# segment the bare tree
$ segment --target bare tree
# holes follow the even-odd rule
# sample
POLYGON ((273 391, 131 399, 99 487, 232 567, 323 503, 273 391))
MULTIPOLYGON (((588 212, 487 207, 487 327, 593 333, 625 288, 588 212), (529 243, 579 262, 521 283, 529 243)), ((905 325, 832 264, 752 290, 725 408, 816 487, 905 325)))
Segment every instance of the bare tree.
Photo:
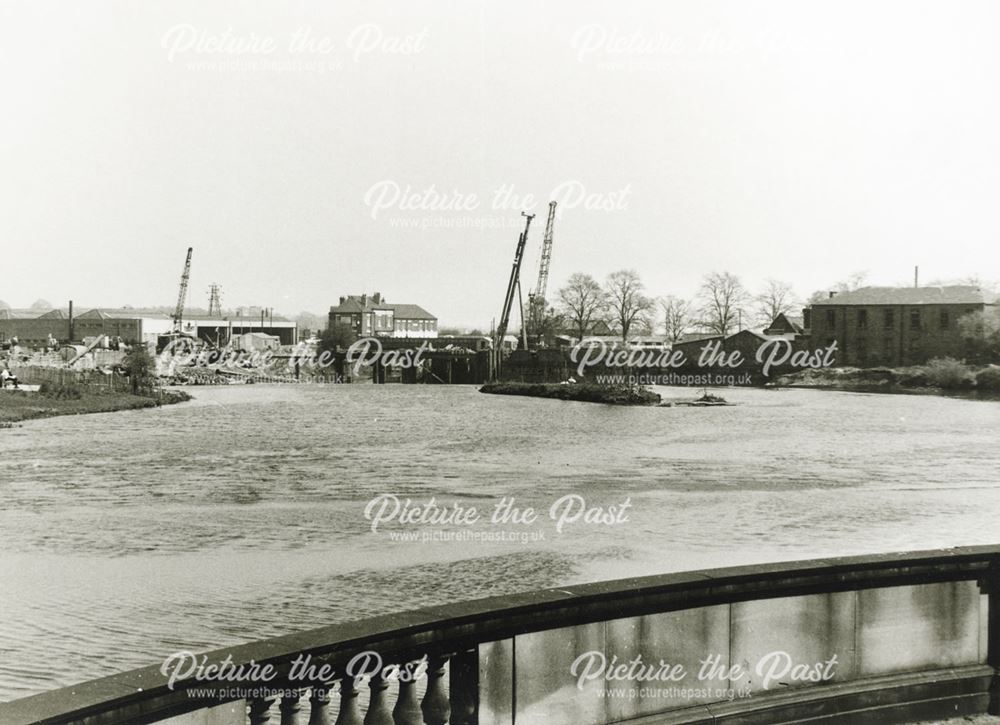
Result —
POLYGON ((828 298, 831 291, 834 292, 848 292, 856 290, 865 285, 868 275, 868 271, 858 271, 850 275, 847 279, 837 283, 827 290, 821 290, 813 293, 808 300, 809 304, 828 298))
POLYGON ((707 275, 703 280, 699 296, 700 302, 701 326, 714 333, 725 336, 731 333, 742 318, 749 296, 738 277, 728 272, 717 272, 707 275))
POLYGON ((574 273, 569 278, 566 285, 557 292, 564 317, 573 327, 579 339, 584 338, 593 324, 605 310, 606 304, 605 294, 599 283, 590 275, 583 273, 574 273))
POLYGON ((970 275, 964 277, 948 279, 936 279, 927 283, 928 286, 951 286, 956 285, 977 287, 987 291, 996 293, 1000 291, 1000 282, 993 280, 987 280, 977 275, 970 275))
POLYGON ((642 327, 648 326, 648 318, 654 307, 654 301, 644 294, 644 287, 637 272, 633 270, 620 270, 609 275, 605 285, 608 307, 623 341, 627 340, 629 333, 633 326, 642 327))
POLYGON ((790 284, 773 279, 769 279, 761 293, 755 296, 754 300, 757 323, 762 326, 766 326, 773 322, 780 314, 785 314, 793 311, 800 303, 790 284))
POLYGON ((691 322, 690 309, 690 303, 673 296, 667 295, 659 300, 664 322, 664 331, 665 337, 671 344, 675 344, 681 340, 691 322))

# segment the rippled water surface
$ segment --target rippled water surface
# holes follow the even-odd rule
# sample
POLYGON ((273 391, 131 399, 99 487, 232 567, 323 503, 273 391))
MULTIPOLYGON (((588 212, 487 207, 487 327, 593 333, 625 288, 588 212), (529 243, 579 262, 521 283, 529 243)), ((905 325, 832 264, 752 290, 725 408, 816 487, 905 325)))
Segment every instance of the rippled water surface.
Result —
POLYGON ((480 394, 472 387, 354 386, 196 388, 192 403, 155 410, 34 421, 0 436, 0 700, 158 662, 177 649, 204 649, 420 605, 577 582, 710 566, 1000 541, 1000 403, 921 396, 886 396, 810 391, 735 390, 723 393, 738 406, 723 408, 625 408, 480 394), (534 525, 417 526, 385 525, 373 534, 363 512, 370 499, 384 493, 488 512, 505 496, 541 512, 534 525), (627 522, 614 526, 571 524, 558 534, 547 510, 566 493, 582 496, 588 506, 612 506, 630 499, 627 522), (458 531, 494 540, 399 541, 411 533, 441 539, 458 531))

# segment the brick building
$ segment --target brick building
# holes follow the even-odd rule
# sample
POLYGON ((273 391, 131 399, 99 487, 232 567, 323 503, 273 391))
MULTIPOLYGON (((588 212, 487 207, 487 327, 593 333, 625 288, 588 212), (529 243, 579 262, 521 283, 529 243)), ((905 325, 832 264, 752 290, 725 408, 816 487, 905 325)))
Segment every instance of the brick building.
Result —
POLYGON ((330 308, 328 322, 329 327, 339 324, 345 324, 351 327, 359 337, 399 337, 434 338, 438 336, 437 318, 418 305, 412 304, 389 303, 384 300, 379 292, 371 295, 364 294, 340 297, 339 304, 330 308))
POLYGON ((997 296, 976 286, 938 286, 934 287, 866 287, 851 292, 831 293, 829 298, 815 302, 804 310, 804 326, 807 330, 813 347, 825 346, 837 341, 837 364, 862 367, 879 366, 900 366, 920 364, 937 357, 963 358, 968 354, 967 345, 960 332, 958 320, 965 315, 997 304, 997 296))
POLYGON ((69 333, 69 318, 63 311, 56 309, 47 311, 2 309, 0 313, 0 344, 16 338, 22 345, 46 345, 50 338, 60 341, 68 340, 69 333))

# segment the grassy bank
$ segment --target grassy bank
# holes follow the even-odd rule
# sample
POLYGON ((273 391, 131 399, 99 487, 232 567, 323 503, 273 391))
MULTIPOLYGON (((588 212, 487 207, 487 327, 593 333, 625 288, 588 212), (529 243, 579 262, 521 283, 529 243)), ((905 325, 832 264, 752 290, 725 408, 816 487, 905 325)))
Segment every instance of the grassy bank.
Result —
POLYGON ((933 359, 924 365, 896 368, 879 367, 873 368, 836 368, 810 369, 778 377, 773 384, 783 387, 801 387, 897 392, 979 393, 991 396, 1000 395, 1000 366, 972 366, 950 358, 933 359))
POLYGON ((641 387, 624 385, 568 384, 506 382, 486 384, 480 388, 480 392, 492 394, 516 395, 585 402, 592 402, 619 405, 658 405, 661 400, 659 395, 641 387))
POLYGON ((190 400, 192 396, 180 391, 163 391, 159 396, 134 395, 127 393, 82 386, 63 386, 47 388, 43 385, 43 392, 29 392, 14 390, 0 391, 0 427, 11 427, 14 423, 33 419, 67 415, 73 415, 148 408, 190 400))

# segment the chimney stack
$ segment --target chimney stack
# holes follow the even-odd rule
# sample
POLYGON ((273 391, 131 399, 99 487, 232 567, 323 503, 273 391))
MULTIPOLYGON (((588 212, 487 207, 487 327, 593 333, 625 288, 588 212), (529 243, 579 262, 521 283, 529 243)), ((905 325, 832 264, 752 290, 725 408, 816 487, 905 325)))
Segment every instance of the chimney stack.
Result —
POLYGON ((68 330, 69 340, 66 342, 72 342, 74 338, 74 324, 73 305, 73 301, 70 299, 68 309, 68 330))
POLYGON ((381 304, 382 300, 381 298, 381 294, 379 292, 375 292, 372 297, 373 300, 376 305, 381 304))
POLYGON ((830 299, 834 298, 837 294, 837 291, 829 291, 828 296, 829 300, 830 299))
POLYGON ((914 286, 916 289, 919 285, 918 283, 919 277, 919 267, 915 265, 914 270, 914 286))

